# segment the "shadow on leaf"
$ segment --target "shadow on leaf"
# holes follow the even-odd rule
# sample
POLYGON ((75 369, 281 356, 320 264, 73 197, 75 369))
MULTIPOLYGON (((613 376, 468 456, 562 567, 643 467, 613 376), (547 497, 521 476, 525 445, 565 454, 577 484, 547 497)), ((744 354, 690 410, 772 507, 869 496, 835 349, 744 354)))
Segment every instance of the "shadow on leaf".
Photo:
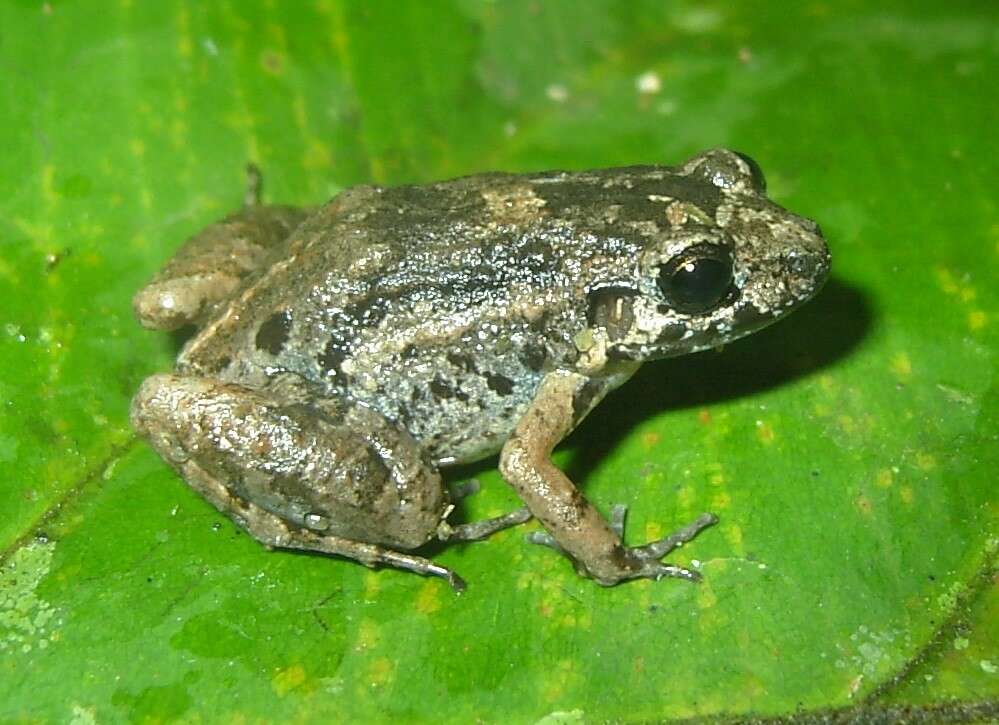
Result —
POLYGON ((665 411, 705 406, 752 396, 826 369, 851 353, 868 334, 873 320, 873 311, 866 295, 859 289, 832 278, 813 301, 783 321, 728 346, 721 351, 709 351, 645 364, 630 381, 609 396, 566 442, 574 454, 566 472, 574 481, 584 482, 587 476, 635 426, 665 411))

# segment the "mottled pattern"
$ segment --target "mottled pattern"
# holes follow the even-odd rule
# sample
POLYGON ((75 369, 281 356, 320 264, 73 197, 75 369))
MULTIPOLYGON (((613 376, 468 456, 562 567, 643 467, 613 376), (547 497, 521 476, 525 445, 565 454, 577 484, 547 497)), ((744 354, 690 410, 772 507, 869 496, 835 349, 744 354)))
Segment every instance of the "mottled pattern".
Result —
MULTIPOLYGON (((479 175, 423 186, 352 188, 312 213, 281 209, 250 207, 194 237, 135 300, 136 312, 146 326, 167 328, 189 323, 205 325, 179 355, 176 373, 147 379, 133 402, 132 423, 197 490, 264 543, 342 554, 370 564, 380 562, 446 578, 457 588, 460 578, 432 561, 396 551, 417 547, 432 537, 465 539, 445 520, 451 509, 437 470, 440 465, 472 461, 500 451, 501 470, 558 547, 575 561, 580 571, 607 585, 633 578, 698 577, 659 558, 716 520, 706 514, 676 535, 631 548, 550 460, 552 448, 645 360, 679 355, 734 340, 782 316, 816 292, 829 269, 825 245, 815 225, 767 201, 758 169, 736 154, 716 149, 677 168, 644 166, 584 172, 479 175), (305 220, 288 234, 291 219, 305 220)), ((481 535, 524 520, 526 513, 472 525, 481 535)))
POLYGON ((185 350, 177 369, 262 386, 273 375, 289 371, 314 383, 323 395, 350 395, 403 425, 440 461, 469 461, 496 452, 526 407, 546 370, 575 367, 579 354, 576 338, 591 323, 593 297, 615 290, 619 319, 602 321, 610 337, 608 356, 638 360, 681 354, 726 342, 770 321, 810 294, 826 263, 823 244, 807 223, 775 206, 759 193, 737 157, 721 153, 690 162, 685 168, 643 167, 528 175, 488 174, 429 185, 388 188, 361 187, 342 194, 312 216, 287 242, 288 256, 273 265, 185 350), (705 315, 686 315, 665 308, 655 281, 657 266, 686 246, 706 242, 732 249, 741 294, 734 304, 705 315))

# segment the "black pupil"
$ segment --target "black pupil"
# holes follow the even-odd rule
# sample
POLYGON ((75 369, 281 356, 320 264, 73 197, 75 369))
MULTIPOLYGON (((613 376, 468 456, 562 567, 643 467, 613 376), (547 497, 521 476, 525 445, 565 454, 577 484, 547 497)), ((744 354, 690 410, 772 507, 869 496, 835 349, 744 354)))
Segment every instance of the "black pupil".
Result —
POLYGON ((689 258, 666 272, 669 277, 661 280, 661 285, 672 306, 679 311, 688 312, 704 312, 714 307, 726 296, 731 284, 731 268, 727 261, 709 257, 689 258))

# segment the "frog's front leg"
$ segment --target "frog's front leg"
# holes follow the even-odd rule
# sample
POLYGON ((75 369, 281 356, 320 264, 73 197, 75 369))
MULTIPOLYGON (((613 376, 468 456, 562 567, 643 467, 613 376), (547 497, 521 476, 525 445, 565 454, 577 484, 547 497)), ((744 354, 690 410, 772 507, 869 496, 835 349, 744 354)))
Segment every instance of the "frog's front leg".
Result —
POLYGON ((250 167, 248 189, 244 206, 241 210, 210 226, 187 241, 147 285, 140 289, 133 299, 133 308, 141 324, 150 329, 176 329, 188 324, 199 324, 209 317, 219 304, 229 299, 260 271, 270 264, 291 232, 312 213, 311 209, 259 204, 260 177, 255 168, 250 167))
POLYGON ((193 376, 157 375, 147 379, 132 402, 132 424, 183 477, 196 490, 261 542, 270 546, 317 551, 351 558, 370 566, 384 564, 446 579, 458 590, 465 585, 454 572, 427 559, 396 550, 419 547, 435 535, 451 506, 437 470, 425 461, 413 437, 368 408, 338 399, 319 398, 312 400, 292 387, 260 390, 193 376))
POLYGON ((713 516, 706 514, 680 532, 641 547, 625 547, 619 534, 582 495, 565 474, 552 463, 550 456, 555 445, 569 433, 587 409, 587 377, 567 371, 554 371, 544 378, 534 399, 501 452, 500 467, 505 478, 513 485, 532 513, 550 533, 560 548, 586 573, 603 585, 612 585, 627 579, 644 578, 678 577, 696 581, 700 575, 681 567, 663 563, 659 559, 677 545, 694 537, 699 531, 716 522, 713 516))

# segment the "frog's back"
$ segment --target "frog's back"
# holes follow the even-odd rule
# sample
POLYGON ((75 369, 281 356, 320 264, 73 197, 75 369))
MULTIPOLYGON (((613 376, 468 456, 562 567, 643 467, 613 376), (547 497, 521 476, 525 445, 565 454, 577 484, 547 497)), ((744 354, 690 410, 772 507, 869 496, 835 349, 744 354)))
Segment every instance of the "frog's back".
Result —
POLYGON ((390 188, 358 187, 342 193, 298 228, 288 246, 289 252, 188 345, 178 364, 184 369, 261 387, 276 374, 290 372, 309 381, 326 395, 349 395, 403 424, 440 459, 470 460, 495 451, 527 405, 545 371, 572 364, 577 354, 574 338, 586 325, 586 284, 595 275, 613 277, 615 268, 633 265, 652 216, 663 207, 646 206, 680 177, 659 166, 592 172, 551 172, 535 175, 487 174, 428 185, 390 188))

